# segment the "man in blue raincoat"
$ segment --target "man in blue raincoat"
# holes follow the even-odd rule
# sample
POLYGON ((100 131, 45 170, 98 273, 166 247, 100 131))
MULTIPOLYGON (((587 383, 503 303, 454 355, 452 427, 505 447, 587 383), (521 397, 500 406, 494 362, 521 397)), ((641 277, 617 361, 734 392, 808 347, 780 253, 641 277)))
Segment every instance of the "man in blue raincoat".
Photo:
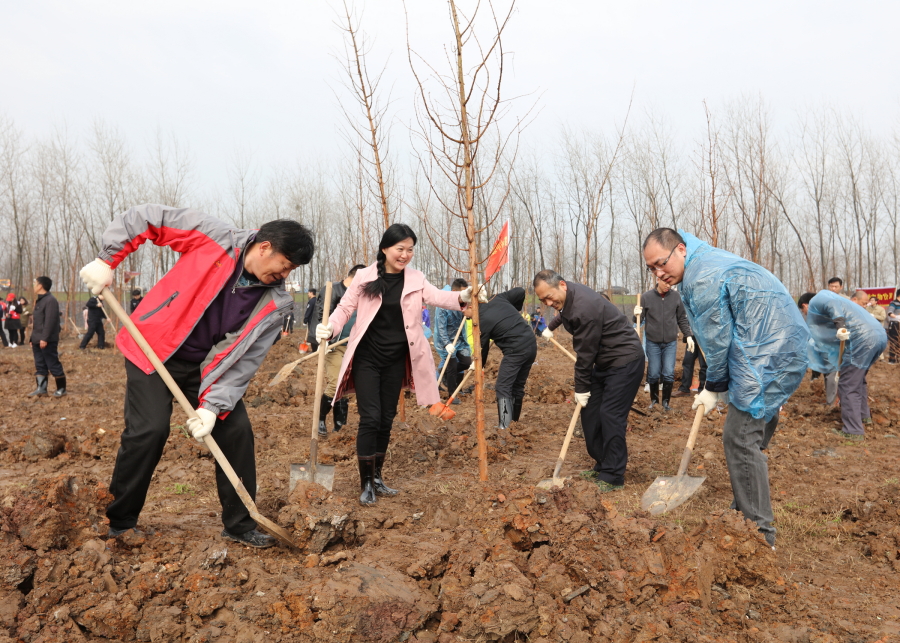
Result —
MULTIPOLYGON (((471 351, 464 334, 460 333, 458 339, 453 343, 464 318, 462 312, 436 308, 435 313, 434 346, 440 358, 438 366, 438 374, 442 368, 445 360, 450 360, 444 377, 444 381, 449 393, 453 393, 458 386, 461 376, 471 364, 471 351)), ((444 286, 443 290, 461 291, 468 287, 466 280, 461 278, 456 278, 451 285, 444 286)), ((454 398, 453 403, 458 404, 459 400, 454 398)))
POLYGON ((734 496, 733 506, 758 525, 768 543, 774 547, 775 533, 769 488, 767 457, 763 452, 777 427, 779 410, 799 385, 807 369, 808 329, 793 299, 781 282, 761 266, 710 245, 689 234, 668 228, 660 228, 650 233, 642 246, 647 270, 670 285, 681 284, 681 294, 690 325, 707 362, 707 379, 704 389, 695 398, 693 410, 702 405, 707 413, 728 395, 729 406, 723 429, 723 446, 734 496))
POLYGON ((828 290, 822 290, 809 301, 807 319, 811 335, 808 346, 810 367, 822 373, 839 371, 838 392, 841 402, 842 429, 833 429, 834 433, 849 440, 860 441, 864 439, 864 422, 871 422, 866 379, 870 368, 887 346, 887 335, 883 327, 865 308, 868 301, 868 293, 857 290, 851 300, 828 290), (846 344, 842 357, 840 352, 841 340, 846 344))

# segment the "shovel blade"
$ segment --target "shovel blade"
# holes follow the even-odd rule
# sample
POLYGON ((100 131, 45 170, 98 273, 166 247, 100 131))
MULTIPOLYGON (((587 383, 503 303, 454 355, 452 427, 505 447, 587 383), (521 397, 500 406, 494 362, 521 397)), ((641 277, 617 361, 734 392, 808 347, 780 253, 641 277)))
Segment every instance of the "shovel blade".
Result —
POLYGON ((291 464, 290 473, 289 490, 293 491, 299 481, 309 482, 321 485, 331 492, 333 489, 334 475, 335 465, 324 465, 317 462, 315 475, 313 475, 310 462, 299 464, 291 464))
POLYGON ((441 403, 436 403, 430 408, 429 413, 432 415, 437 417, 442 420, 447 421, 452 419, 455 415, 455 411, 445 404, 441 403))
POLYGON ((541 489, 550 490, 555 488, 559 488, 563 487, 566 480, 566 478, 550 478, 541 480, 537 483, 536 487, 541 489))
POLYGON ((705 477, 695 477, 685 476, 658 477, 642 496, 641 507, 653 515, 659 515, 680 506, 696 492, 705 480, 705 477))

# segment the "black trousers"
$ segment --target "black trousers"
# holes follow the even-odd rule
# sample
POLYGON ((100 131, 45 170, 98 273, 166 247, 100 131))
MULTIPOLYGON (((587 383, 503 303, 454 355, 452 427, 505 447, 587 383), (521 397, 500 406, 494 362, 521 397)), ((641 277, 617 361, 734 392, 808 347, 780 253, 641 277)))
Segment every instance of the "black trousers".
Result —
POLYGON ((15 339, 11 337, 8 342, 5 330, 5 321, 1 322, 2 326, 0 329, 0 339, 4 347, 8 347, 11 340, 15 344, 15 339))
MULTIPOLYGON (((160 459, 169 436, 173 396, 158 373, 148 375, 126 359, 125 426, 110 485, 110 491, 116 499, 105 510, 112 529, 124 529, 136 526, 147 495, 153 473, 160 459)), ((252 498, 256 495, 255 437, 242 399, 224 420, 217 420, 212 435, 252 498)), ((217 490, 222 508, 222 520, 226 529, 233 534, 243 534, 257 526, 221 468, 215 464, 217 490)), ((166 367, 192 406, 196 407, 201 375, 201 364, 171 357, 166 363, 166 367)))
POLYGON ((588 453, 596 462, 593 468, 598 474, 598 478, 615 485, 623 485, 627 461, 626 434, 628 415, 643 378, 645 360, 643 356, 623 366, 601 371, 594 369, 592 373, 591 388, 591 397, 581 414, 582 426, 588 453))
POLYGON ((695 364, 699 360, 699 370, 698 377, 701 391, 706 380, 707 366, 705 359, 700 351, 699 346, 695 344, 695 349, 693 352, 685 351, 682 363, 683 371, 679 390, 685 393, 690 392, 695 364))
POLYGON ((41 376, 46 376, 50 374, 57 378, 66 376, 58 356, 58 342, 47 342, 46 348, 41 348, 39 343, 32 343, 32 347, 35 366, 35 374, 41 376))
POLYGON ((388 448, 393 421, 397 411, 397 407, 408 360, 408 352, 403 354, 394 359, 386 360, 367 352, 358 352, 353 357, 352 372, 359 416, 357 439, 357 456, 370 456, 376 453, 385 453, 388 448))
POLYGON ((894 322, 890 322, 887 333, 888 337, 888 345, 889 349, 888 356, 890 364, 900 361, 900 323, 894 322))
POLYGON ((18 330, 18 339, 14 343, 19 345, 23 345, 26 343, 25 334, 25 328, 21 326, 18 330))
POLYGON ((472 365, 472 357, 455 353, 453 357, 448 357, 448 362, 444 378, 449 394, 453 394, 458 386, 466 371, 472 365))
POLYGON ((94 321, 88 321, 86 333, 84 335, 81 342, 80 347, 82 349, 86 348, 89 342, 96 332, 98 339, 98 348, 102 349, 105 348, 105 332, 103 320, 98 320, 94 321))
POLYGON ((504 352, 495 384, 495 390, 497 398, 509 398, 516 399, 524 397, 525 387, 526 382, 537 355, 536 343, 532 342, 530 347, 524 347, 520 350, 504 352))

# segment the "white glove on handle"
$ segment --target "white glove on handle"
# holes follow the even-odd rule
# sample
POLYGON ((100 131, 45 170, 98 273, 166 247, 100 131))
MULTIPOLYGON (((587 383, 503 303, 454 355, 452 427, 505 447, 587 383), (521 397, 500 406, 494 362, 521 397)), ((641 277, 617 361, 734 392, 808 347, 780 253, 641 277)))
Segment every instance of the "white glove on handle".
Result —
POLYGON ((583 393, 579 393, 575 392, 573 397, 574 397, 576 404, 582 407, 582 408, 586 406, 591 395, 590 392, 583 393))
POLYGON ((476 367, 476 366, 474 359, 467 370, 471 371, 475 371, 476 367))
MULTIPOLYGON (((473 289, 471 285, 464 290, 459 292, 459 299, 464 303, 470 303, 472 299, 472 293, 473 289)), ((487 296, 486 291, 483 285, 481 285, 478 294, 478 301, 482 303, 487 302, 487 296)))
POLYGON ((716 407, 722 395, 705 389, 695 396, 691 409, 696 410, 700 405, 704 405, 704 416, 708 415, 716 407))
POLYGON ((843 341, 848 341, 850 338, 850 334, 847 328, 842 328, 838 330, 836 335, 838 340, 843 341))
POLYGON ((82 268, 79 274, 82 280, 88 287, 92 294, 98 295, 102 292, 103 288, 111 285, 113 281, 113 272, 109 264, 101 259, 97 258, 82 268))
POLYGON ((640 306, 635 306, 633 312, 635 316, 639 316, 642 314, 643 308, 640 306))
POLYGON ((445 347, 445 352, 447 352, 449 356, 450 355, 454 355, 456 350, 456 345, 451 343, 448 343, 445 347))
POLYGON ((322 342, 331 339, 334 331, 333 325, 331 323, 327 324, 319 323, 316 328, 315 334, 317 341, 322 342))
POLYGON ((215 425, 217 418, 216 414, 202 407, 196 410, 198 417, 193 417, 187 420, 187 428, 195 439, 199 442, 203 443, 203 438, 211 433, 215 425))
POLYGON ((693 353, 695 348, 695 344, 693 338, 689 336, 686 339, 687 351, 693 353))
POLYGON ((546 328, 542 331, 541 336, 544 338, 549 340, 554 338, 553 332, 548 328, 546 328))

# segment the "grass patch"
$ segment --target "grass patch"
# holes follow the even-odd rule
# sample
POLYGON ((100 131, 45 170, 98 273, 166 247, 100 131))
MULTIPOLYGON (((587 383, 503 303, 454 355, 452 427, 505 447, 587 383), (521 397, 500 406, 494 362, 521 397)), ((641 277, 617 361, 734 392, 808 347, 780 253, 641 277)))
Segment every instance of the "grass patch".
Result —
POLYGON ((194 491, 189 484, 185 483, 175 483, 172 487, 172 493, 179 495, 193 495, 194 491))

